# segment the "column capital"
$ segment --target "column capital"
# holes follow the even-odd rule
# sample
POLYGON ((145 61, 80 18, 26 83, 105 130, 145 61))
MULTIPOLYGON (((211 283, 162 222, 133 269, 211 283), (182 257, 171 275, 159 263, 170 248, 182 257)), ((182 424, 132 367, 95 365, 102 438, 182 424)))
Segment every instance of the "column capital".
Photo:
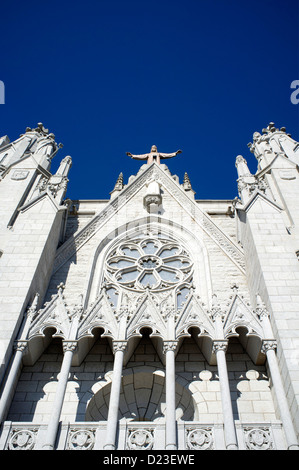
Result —
POLYGON ((28 345, 28 341, 26 340, 17 340, 19 341, 15 341, 14 346, 15 351, 20 351, 24 354, 26 351, 27 353, 28 345))
POLYGON ((167 340, 163 342, 163 353, 165 354, 169 351, 176 351, 178 345, 178 341, 176 340, 167 340))
POLYGON ((276 350, 277 346, 277 341, 272 339, 270 340, 264 339, 262 342, 261 352, 265 354, 270 350, 276 350))
POLYGON ((66 353, 68 351, 75 352, 77 348, 78 344, 78 342, 77 341, 69 340, 65 340, 63 341, 62 342, 63 352, 66 353))
POLYGON ((228 340, 214 340, 213 343, 213 353, 217 353, 218 351, 222 351, 226 352, 227 350, 228 344, 228 340))
POLYGON ((125 351, 127 347, 127 343, 129 343, 125 340, 113 340, 112 345, 113 343, 113 351, 114 355, 117 351, 120 351, 125 352, 125 351))

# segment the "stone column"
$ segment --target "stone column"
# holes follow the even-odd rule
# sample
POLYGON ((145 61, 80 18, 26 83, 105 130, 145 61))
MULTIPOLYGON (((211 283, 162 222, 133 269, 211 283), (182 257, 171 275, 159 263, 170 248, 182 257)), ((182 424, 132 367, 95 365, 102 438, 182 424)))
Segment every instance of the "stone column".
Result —
POLYGON ((228 343, 227 340, 221 340, 219 341, 214 341, 213 349, 216 354, 218 372, 220 384, 221 392, 222 408, 224 423, 224 429, 226 448, 229 450, 237 450, 238 448, 235 426, 232 407, 228 376, 226 360, 226 352, 228 343))
POLYGON ((280 373, 276 354, 275 350, 277 345, 276 346, 276 341, 270 340, 264 340, 262 346, 262 352, 266 355, 269 368, 274 391, 276 398, 284 431, 288 446, 288 450, 299 450, 299 447, 290 412, 282 381, 280 373))
POLYGON ((27 341, 21 340, 15 343, 15 352, 13 360, 10 369, 2 394, 0 402, 0 424, 4 420, 10 404, 13 394, 17 380, 19 371, 22 363, 22 359, 23 355, 27 348, 27 341))
POLYGON ((46 438, 43 447, 44 450, 53 450, 54 448, 58 430, 60 417, 65 395, 71 364, 74 353, 77 347, 77 341, 63 341, 63 347, 64 355, 55 396, 52 413, 50 419, 47 430, 46 438))
POLYGON ((116 447, 116 437, 118 421, 119 403, 120 392, 122 376, 123 363, 124 353, 126 349, 127 345, 127 341, 113 341, 114 362, 112 382, 110 396, 108 416, 107 423, 106 438, 106 442, 104 446, 104 450, 114 450, 116 447))
POLYGON ((27 337, 30 325, 36 313, 39 297, 38 292, 35 296, 31 305, 28 309, 26 313, 25 319, 19 340, 14 343, 15 352, 10 368, 3 390, 1 397, 0 404, 0 424, 4 420, 12 399, 18 376, 18 374, 22 364, 22 358, 25 352, 27 352, 28 346, 27 337))
MULTIPOLYGON (((224 337, 223 323, 225 316, 221 309, 217 299, 217 295, 213 293, 210 315, 215 327, 215 334, 216 338, 213 343, 213 351, 216 355, 217 365, 221 391, 222 408, 224 424, 224 429, 226 448, 229 450, 234 450, 238 449, 237 439, 233 414, 230 391, 229 383, 226 360, 226 353, 228 342, 224 337)), ((235 291, 236 286, 232 287, 235 291)))
POLYGON ((287 399, 282 381, 276 354, 277 343, 274 337, 269 313, 265 305, 262 301, 259 295, 257 295, 257 303, 255 312, 259 318, 263 329, 264 337, 262 344, 262 352, 266 355, 273 386, 274 392, 276 396, 278 406, 289 450, 298 450, 299 447, 289 408, 287 399))
POLYGON ((166 414, 165 418, 166 434, 166 446, 165 446, 167 450, 173 450, 177 449, 176 424, 176 418, 175 395, 175 352, 177 347, 178 341, 165 341, 163 346, 166 357, 166 414))

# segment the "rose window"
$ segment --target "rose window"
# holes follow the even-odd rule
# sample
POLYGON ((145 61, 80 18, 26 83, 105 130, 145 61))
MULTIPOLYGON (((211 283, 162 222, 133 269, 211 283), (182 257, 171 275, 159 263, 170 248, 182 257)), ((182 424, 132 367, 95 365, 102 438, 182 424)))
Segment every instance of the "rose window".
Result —
POLYGON ((137 290, 143 290, 147 288, 154 290, 163 290, 174 286, 182 282, 186 282, 190 281, 192 272, 192 264, 188 255, 184 249, 176 243, 168 240, 158 239, 151 239, 144 240, 137 240, 121 244, 118 248, 113 250, 107 258, 106 266, 107 274, 111 281, 116 282, 125 287, 137 290))

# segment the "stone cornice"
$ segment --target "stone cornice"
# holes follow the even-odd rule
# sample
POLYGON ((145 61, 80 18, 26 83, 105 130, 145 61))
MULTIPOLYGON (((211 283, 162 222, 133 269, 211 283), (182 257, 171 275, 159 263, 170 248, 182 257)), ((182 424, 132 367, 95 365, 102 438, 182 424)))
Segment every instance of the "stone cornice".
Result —
POLYGON ((272 206, 279 212, 283 211, 283 208, 263 194, 263 193, 258 190, 256 190, 252 195, 250 199, 242 206, 239 203, 236 207, 236 209, 241 211, 248 212, 258 198, 262 199, 265 202, 272 206))
POLYGON ((114 199, 112 199, 104 209, 93 217, 91 221, 84 227, 72 238, 66 241, 57 251, 56 257, 54 262, 53 273, 57 271, 60 267, 65 262, 79 249, 120 209, 139 191, 141 187, 147 183, 151 176, 159 180, 182 207, 186 211, 193 217, 196 222, 217 244, 224 252, 238 267, 244 274, 245 270, 245 264, 242 250, 237 246, 224 233, 213 221, 206 213, 202 211, 195 201, 189 198, 178 183, 155 163, 152 163, 148 168, 135 178, 133 182, 125 187, 114 199))
MULTIPOLYGON (((255 176, 259 178, 263 176, 272 170, 272 168, 275 162, 280 158, 284 159, 287 162, 295 169, 299 170, 298 165, 287 157, 282 153, 277 153, 279 154, 276 154, 272 161, 264 168, 256 172, 255 176)), ((277 169, 275 166, 274 169, 277 169)))

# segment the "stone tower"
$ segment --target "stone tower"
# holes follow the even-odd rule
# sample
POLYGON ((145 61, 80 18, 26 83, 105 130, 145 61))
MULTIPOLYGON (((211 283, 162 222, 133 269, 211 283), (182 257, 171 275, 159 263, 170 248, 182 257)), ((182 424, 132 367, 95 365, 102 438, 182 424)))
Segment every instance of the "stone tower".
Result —
POLYGON ((1 311, 2 393, 0 405, 1 428, 0 449, 175 450, 245 449, 249 450, 298 449, 298 390, 299 274, 298 255, 299 245, 296 195, 299 190, 298 175, 299 145, 282 129, 276 129, 272 123, 261 133, 255 133, 250 148, 258 160, 257 173, 252 175, 243 156, 236 158, 239 195, 235 200, 197 200, 189 177, 186 172, 182 183, 163 162, 181 152, 159 153, 155 145, 148 154, 127 156, 145 162, 126 184, 121 172, 107 200, 64 200, 71 157, 64 157, 56 174, 50 174, 50 163, 58 149, 55 139, 40 123, 36 129, 29 129, 12 144, 5 136, 0 142, 2 212, 1 217, 1 311))

